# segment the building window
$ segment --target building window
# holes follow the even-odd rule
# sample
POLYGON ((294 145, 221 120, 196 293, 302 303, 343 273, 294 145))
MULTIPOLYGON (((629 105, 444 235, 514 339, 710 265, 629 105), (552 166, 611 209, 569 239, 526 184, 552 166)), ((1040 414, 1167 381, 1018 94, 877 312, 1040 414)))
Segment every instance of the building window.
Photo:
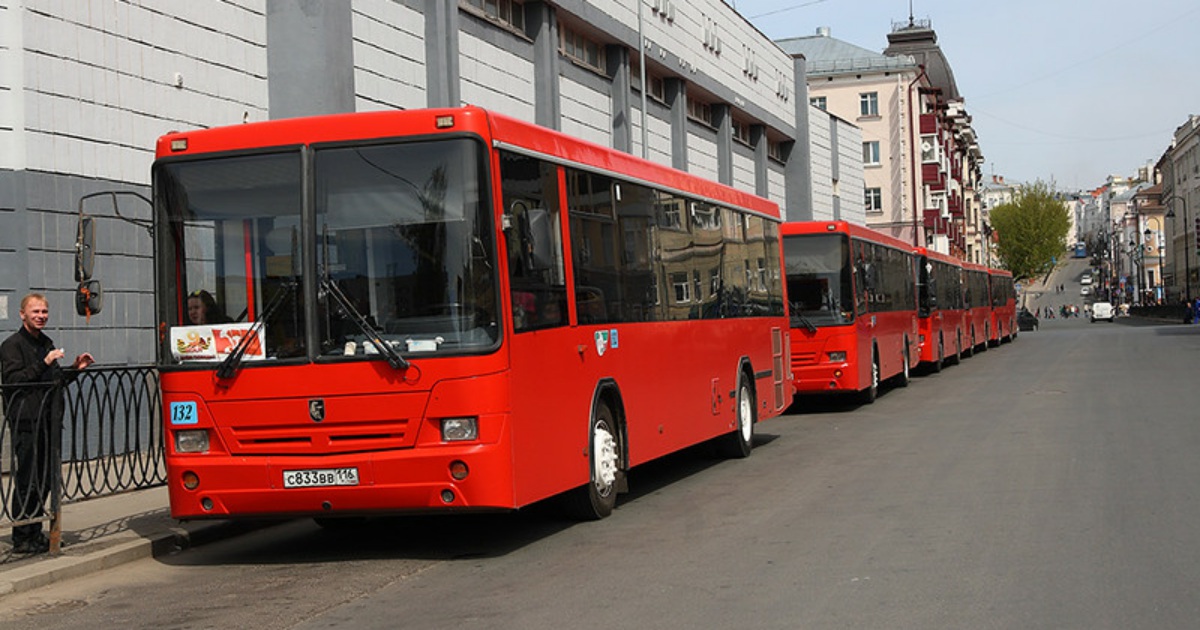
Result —
POLYGON ((563 54, 574 61, 604 75, 603 58, 603 52, 604 48, 602 44, 588 37, 579 31, 565 25, 560 25, 560 49, 563 54))
POLYGON ((880 154, 880 141, 869 141, 867 142, 863 142, 863 165, 878 165, 881 163, 880 154))
POLYGON ((938 163, 940 160, 936 135, 925 135, 921 137, 921 159, 922 163, 938 163))
POLYGON ((879 116, 878 97, 878 92, 860 93, 860 116, 865 117, 875 117, 879 116))
POLYGON ((876 187, 874 188, 866 188, 864 191, 865 211, 868 213, 875 213, 882 212, 882 201, 881 188, 876 187))
POLYGON ((690 303, 692 301, 691 286, 687 272, 680 272, 671 274, 675 303, 680 304, 690 303))
POLYGON ((827 97, 823 96, 816 97, 810 97, 810 104, 813 106, 823 110, 827 110, 827 97))
POLYGON ((688 97, 687 101, 688 117, 693 120, 704 124, 710 127, 713 127, 711 108, 709 103, 693 98, 688 97))
POLYGON ((521 32, 524 32, 525 26, 523 2, 519 0, 460 0, 461 5, 474 9, 474 12, 521 32))
POLYGON ((782 141, 774 140, 768 140, 767 149, 768 157, 781 162, 785 162, 785 147, 782 141))
POLYGON ((732 122, 732 130, 734 139, 744 144, 749 145, 751 144, 750 124, 733 117, 732 122))

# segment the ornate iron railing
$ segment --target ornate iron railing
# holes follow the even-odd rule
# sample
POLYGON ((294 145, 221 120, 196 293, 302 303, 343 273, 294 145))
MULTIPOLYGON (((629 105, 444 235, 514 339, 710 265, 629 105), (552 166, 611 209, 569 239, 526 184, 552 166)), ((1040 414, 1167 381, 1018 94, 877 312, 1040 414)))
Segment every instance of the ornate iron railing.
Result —
POLYGON ((64 384, 0 384, 4 402, 3 421, 0 425, 0 528, 36 521, 56 521, 61 504, 165 484, 164 441, 157 370, 151 367, 93 368, 78 372, 64 384), (31 514, 29 501, 38 502, 47 494, 45 515, 31 514), (31 475, 17 482, 22 465, 31 475), (38 465, 48 455, 48 464, 38 465))

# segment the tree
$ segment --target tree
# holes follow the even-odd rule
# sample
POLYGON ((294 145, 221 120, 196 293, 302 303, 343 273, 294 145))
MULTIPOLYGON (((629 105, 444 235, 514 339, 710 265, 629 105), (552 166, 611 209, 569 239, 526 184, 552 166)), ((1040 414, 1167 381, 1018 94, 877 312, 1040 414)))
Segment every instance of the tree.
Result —
POLYGON ((1022 279, 1039 276, 1049 272, 1053 266, 1055 258, 1063 255, 1065 239, 1070 229, 1070 217, 1068 209, 1052 190, 1051 186, 1039 180, 1033 184, 1020 188, 1016 193, 1013 201, 996 207, 990 213, 991 225, 995 232, 997 241, 996 252, 1003 266, 1013 273, 1015 279, 1022 279))

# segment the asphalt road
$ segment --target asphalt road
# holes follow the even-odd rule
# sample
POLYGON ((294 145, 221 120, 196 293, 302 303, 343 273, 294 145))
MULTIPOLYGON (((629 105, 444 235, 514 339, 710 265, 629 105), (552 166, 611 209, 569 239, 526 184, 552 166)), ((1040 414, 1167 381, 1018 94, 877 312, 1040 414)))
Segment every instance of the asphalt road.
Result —
POLYGON ((0 627, 295 628, 1087 628, 1195 628, 1200 613, 1200 388, 1195 387, 1200 328, 1125 320, 1092 324, 1082 319, 1047 322, 1041 329, 900 388, 887 389, 875 404, 861 407, 829 400, 801 401, 789 415, 761 424, 755 453, 745 461, 714 460, 698 449, 634 471, 632 489, 608 520, 580 525, 560 520, 542 506, 514 515, 394 519, 339 533, 297 521, 156 561, 150 560, 0 601, 0 627))

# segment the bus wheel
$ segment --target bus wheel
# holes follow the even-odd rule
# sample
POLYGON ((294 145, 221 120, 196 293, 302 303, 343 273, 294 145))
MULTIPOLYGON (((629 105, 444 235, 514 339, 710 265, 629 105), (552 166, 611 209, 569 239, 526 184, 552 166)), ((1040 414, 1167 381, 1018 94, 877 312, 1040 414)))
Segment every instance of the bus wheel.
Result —
POLYGON ((880 370, 878 356, 877 352, 873 352, 872 358, 871 375, 871 382, 868 388, 860 392, 860 400, 865 404, 871 404, 877 399, 880 380, 880 370))
POLYGON ((618 482, 620 457, 617 439, 616 425, 612 411, 606 404, 600 404, 591 420, 589 435, 589 482, 568 495, 567 511, 578 520, 598 520, 609 516, 614 509, 619 486, 618 482))
POLYGON ((963 354, 968 357, 974 356, 976 349, 976 339, 973 329, 972 331, 970 343, 967 347, 963 354))
POLYGON ((907 387, 910 381, 910 369, 908 344, 906 340, 905 345, 905 349, 902 353, 902 370, 897 380, 898 387, 907 387))
POLYGON ((748 457, 751 452, 756 414, 755 399, 753 393, 744 376, 739 381, 736 405, 736 421, 737 425, 733 431, 719 439, 717 448, 718 454, 724 457, 736 459, 748 457))
POLYGON ((940 335, 938 345, 936 360, 932 363, 932 372, 937 373, 942 371, 945 359, 944 356, 944 340, 940 335))

